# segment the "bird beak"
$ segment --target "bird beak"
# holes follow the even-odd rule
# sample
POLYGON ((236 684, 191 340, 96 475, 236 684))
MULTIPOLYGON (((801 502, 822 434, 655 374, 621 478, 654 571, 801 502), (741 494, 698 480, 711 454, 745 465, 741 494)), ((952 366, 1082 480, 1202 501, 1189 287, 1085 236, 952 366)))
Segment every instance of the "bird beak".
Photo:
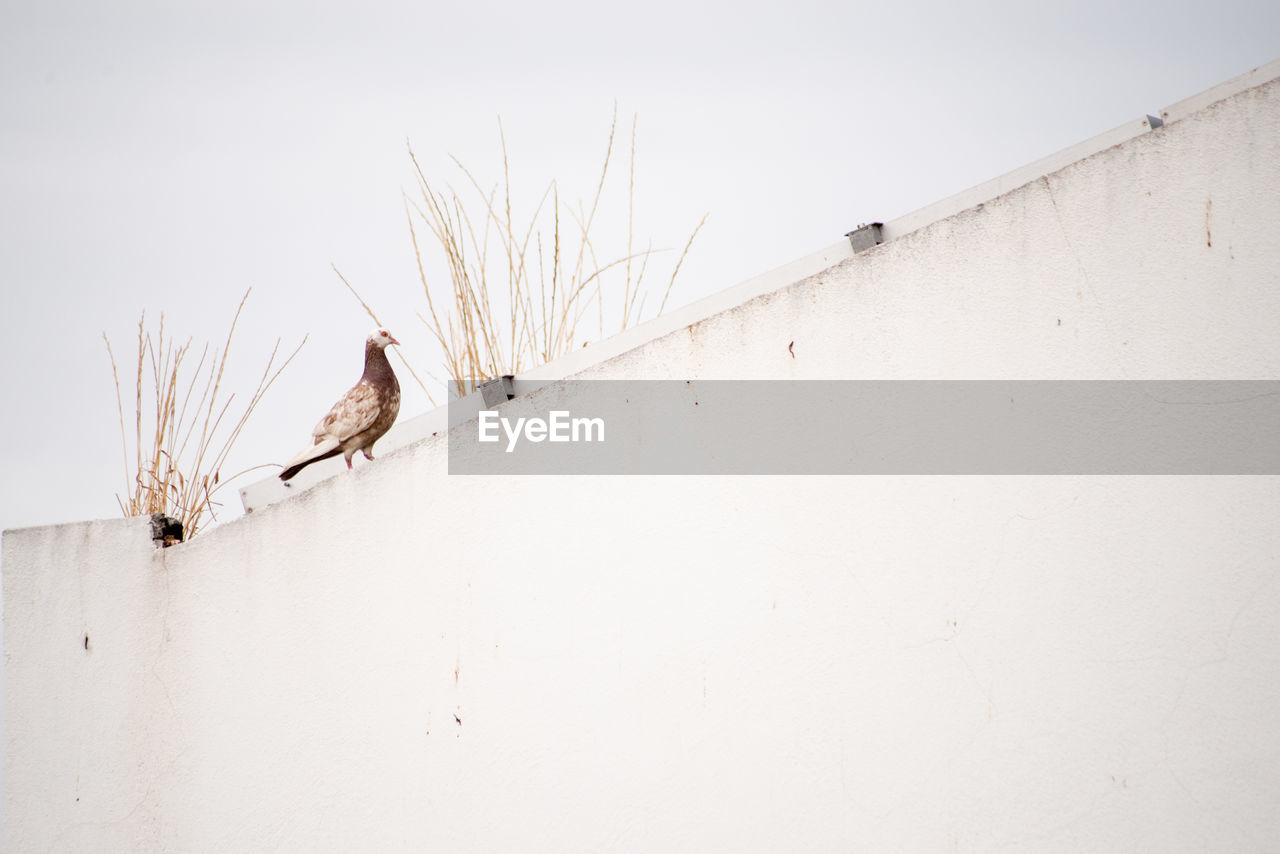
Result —
POLYGON ((401 343, 393 336, 388 333, 388 337, 390 345, 398 345, 401 343))

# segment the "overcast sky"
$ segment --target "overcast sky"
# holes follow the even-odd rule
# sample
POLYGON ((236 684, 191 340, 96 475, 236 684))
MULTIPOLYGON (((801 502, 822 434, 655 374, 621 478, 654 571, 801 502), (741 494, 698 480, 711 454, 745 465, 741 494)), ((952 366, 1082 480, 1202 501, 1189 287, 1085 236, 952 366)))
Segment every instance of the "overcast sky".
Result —
MULTIPOLYGON (((862 221, 889 220, 1280 58, 1280 3, 1255 2, 913 3, 463 3, 86 3, 8 1, 0 12, 0 252, 4 483, 0 528, 114 516, 124 481, 114 390, 101 333, 109 334, 124 365, 127 396, 136 321, 143 310, 183 338, 221 343, 240 293, 252 286, 223 386, 247 394, 275 340, 310 341, 250 422, 228 469, 286 460, 305 443, 312 424, 360 374, 363 337, 372 324, 330 268, 336 264, 376 308, 414 363, 436 371, 400 193, 414 185, 406 139, 431 178, 442 184, 459 178, 447 157, 454 153, 487 185, 500 177, 497 120, 501 115, 520 203, 531 205, 552 177, 566 197, 588 197, 596 180, 615 98, 623 146, 638 113, 636 235, 659 246, 680 245, 704 212, 711 214, 677 281, 673 302, 681 305, 828 245, 862 221)), ((402 419, 430 408, 423 393, 407 385, 402 419)), ((235 489, 224 491, 228 518, 241 514, 235 489)))

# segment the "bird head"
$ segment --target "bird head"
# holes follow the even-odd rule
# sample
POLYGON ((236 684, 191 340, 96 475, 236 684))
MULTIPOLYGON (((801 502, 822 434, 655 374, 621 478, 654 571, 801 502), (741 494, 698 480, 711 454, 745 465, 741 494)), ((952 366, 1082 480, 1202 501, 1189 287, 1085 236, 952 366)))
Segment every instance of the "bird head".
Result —
POLYGON ((370 332, 366 342, 376 344, 380 349, 384 349, 389 345, 398 345, 400 342, 394 338, 389 331, 383 328, 378 328, 370 332))

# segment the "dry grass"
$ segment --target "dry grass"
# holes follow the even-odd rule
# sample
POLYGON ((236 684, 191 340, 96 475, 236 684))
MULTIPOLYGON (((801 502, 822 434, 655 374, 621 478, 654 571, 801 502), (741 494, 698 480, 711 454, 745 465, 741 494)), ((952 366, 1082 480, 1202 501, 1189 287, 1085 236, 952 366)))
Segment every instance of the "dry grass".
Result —
MULTIPOLYGON (((635 251, 633 221, 636 151, 636 121, 633 116, 626 200, 626 233, 617 250, 603 263, 597 252, 595 231, 614 154, 617 120, 615 107, 598 181, 589 204, 563 202, 557 182, 551 180, 526 222, 515 217, 508 151, 501 123, 502 180, 488 191, 456 157, 451 159, 466 180, 466 197, 449 184, 441 191, 428 179, 411 147, 409 153, 417 181, 417 195, 405 194, 405 212, 428 312, 418 315, 441 348, 449 383, 459 396, 475 389, 483 380, 528 369, 566 354, 580 345, 588 316, 594 316, 596 340, 630 327, 642 318, 649 295, 650 261, 667 250, 651 248, 635 251), (448 293, 431 281, 419 236, 430 235, 442 254, 449 281, 448 293)), ((684 259, 706 219, 705 215, 690 235, 669 273, 658 306, 658 314, 664 309, 684 259)), ((377 317, 344 277, 347 286, 376 321, 377 317)))
POLYGON ((306 339, 272 372, 281 342, 277 341, 258 384, 238 417, 233 422, 231 408, 236 396, 234 392, 221 400, 222 382, 235 328, 250 291, 246 292, 238 305, 221 352, 205 345, 193 370, 184 373, 184 364, 192 354, 191 340, 180 345, 166 332, 163 314, 155 335, 145 328, 145 312, 138 322, 135 378, 133 451, 130 455, 119 373, 109 339, 104 335, 116 387, 127 490, 116 497, 125 516, 164 514, 181 520, 186 540, 194 536, 207 517, 216 521, 217 493, 240 476, 268 464, 252 467, 223 478, 220 472, 234 444, 263 395, 305 343, 306 339))

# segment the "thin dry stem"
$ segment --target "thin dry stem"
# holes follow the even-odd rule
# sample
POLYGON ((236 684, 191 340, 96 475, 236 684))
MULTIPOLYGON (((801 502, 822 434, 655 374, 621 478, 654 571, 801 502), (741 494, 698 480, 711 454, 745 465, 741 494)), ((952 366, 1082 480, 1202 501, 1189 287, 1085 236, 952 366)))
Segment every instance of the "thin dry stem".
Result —
MULTIPOLYGON (((338 269, 335 264, 333 269, 343 283, 356 298, 364 309, 380 328, 384 326, 372 309, 360 296, 338 269)), ((397 350, 396 352, 402 362, 430 400, 434 403, 426 386, 413 370, 411 366, 397 350)))
POLYGON ((660 316, 664 309, 673 287, 677 275, 694 240, 698 233, 706 222, 709 214, 704 214, 698 225, 694 229, 684 247, 672 273, 658 310, 660 316))

